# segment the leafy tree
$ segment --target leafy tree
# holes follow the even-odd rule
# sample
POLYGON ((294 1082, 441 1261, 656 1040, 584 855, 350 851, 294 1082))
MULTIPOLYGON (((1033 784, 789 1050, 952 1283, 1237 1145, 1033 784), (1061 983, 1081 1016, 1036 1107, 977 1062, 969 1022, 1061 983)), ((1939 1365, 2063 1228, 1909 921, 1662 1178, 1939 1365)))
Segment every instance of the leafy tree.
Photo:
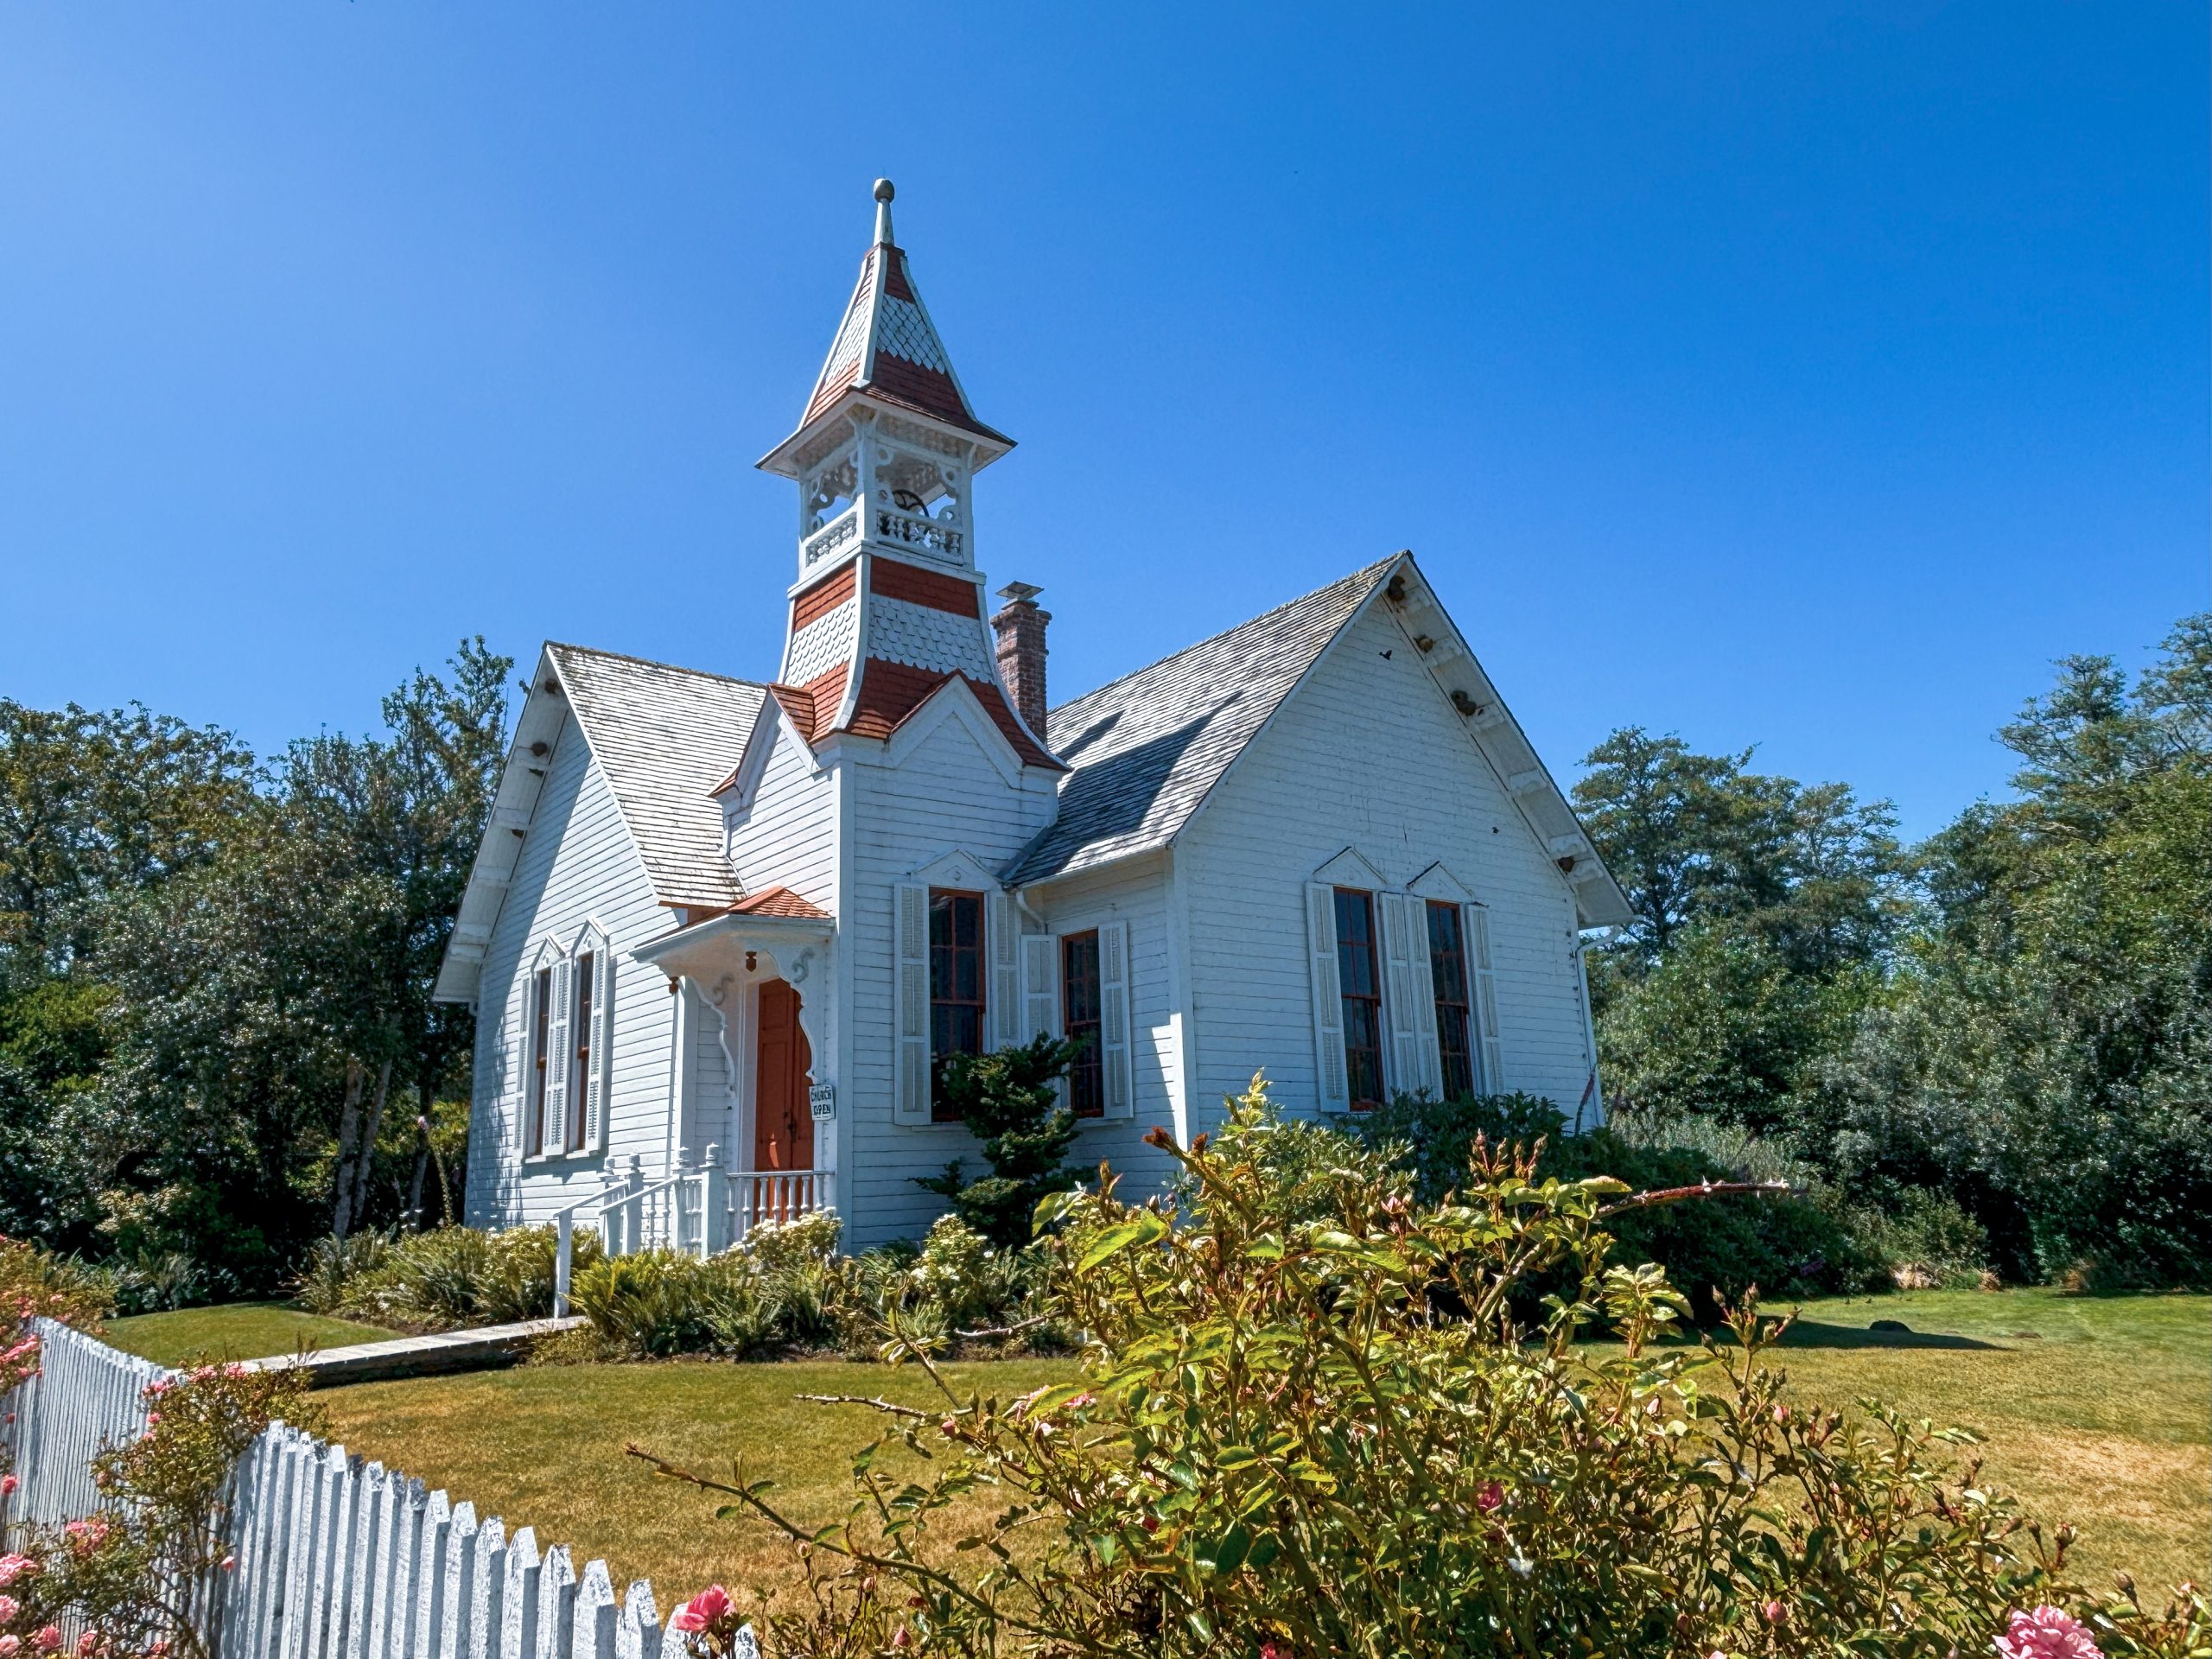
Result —
POLYGON ((278 1274, 309 1236, 403 1210, 423 1137, 401 1135, 400 1170, 375 1166, 385 1113, 404 1102, 406 1123, 464 1084, 470 1027, 466 1013, 431 1004, 429 995, 497 773, 510 661, 466 643, 444 678, 418 673, 384 702, 387 734, 362 740, 327 734, 292 746, 265 791, 237 810, 216 852, 167 880, 107 903, 87 965, 117 994, 114 1043, 95 1086, 67 1103, 66 1141, 79 1188, 131 1194, 130 1223, 152 1247, 195 1249, 257 1283, 278 1274))
POLYGON ((1080 1052, 1080 1045, 1040 1034, 1030 1043, 977 1056, 950 1056, 935 1081, 939 1098, 952 1105, 979 1141, 992 1174, 972 1182, 964 1179, 963 1160, 951 1160, 939 1176, 914 1178, 918 1185, 950 1200, 956 1215, 998 1249, 1016 1249, 1029 1242, 1036 1205, 1046 1196, 1073 1188, 1077 1177, 1064 1166, 1079 1130, 1076 1118, 1059 1100, 1055 1085, 1080 1052))
POLYGON ((1972 809, 1927 849, 1927 906, 1906 945, 1905 967, 1844 1052, 1823 1069, 1820 1105, 1843 1166, 1868 1185, 1908 1181, 1955 1192, 1976 1212, 2012 1274, 2044 1278, 2080 1266, 2107 1282, 2203 1282, 2212 1255, 2212 615, 2185 618, 2132 689, 2107 658, 2065 658, 2052 691, 2032 700, 1999 736, 2020 757, 2017 800, 1972 809))
POLYGON ((251 799, 254 780, 252 757, 227 733, 153 715, 141 706, 101 713, 73 705, 54 713, 0 698, 0 968, 10 982, 65 973, 91 942, 100 899, 143 888, 213 855, 232 815, 251 799))

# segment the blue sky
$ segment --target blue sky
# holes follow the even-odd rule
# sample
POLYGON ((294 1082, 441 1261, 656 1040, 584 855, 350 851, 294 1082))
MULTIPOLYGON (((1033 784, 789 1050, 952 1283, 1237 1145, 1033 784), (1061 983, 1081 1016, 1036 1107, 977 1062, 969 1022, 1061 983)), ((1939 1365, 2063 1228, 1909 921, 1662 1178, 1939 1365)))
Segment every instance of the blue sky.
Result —
POLYGON ((1393 550, 1411 546, 1555 771, 1630 721, 1897 800, 1910 833, 1929 832, 2008 770, 1988 734, 2070 650, 2141 660, 2177 616, 2208 604, 2208 24, 2203 7, 2026 5, 1535 8, 581 5, 577 3, 23 4, 0 9, 0 693, 38 703, 144 702, 270 747, 316 728, 370 726, 381 690, 473 632, 522 657, 549 636, 753 677, 772 673, 793 560, 791 486, 750 467, 794 423, 868 238, 873 178, 897 180, 899 238, 981 416, 1022 440, 978 485, 979 562, 1046 589, 1055 697, 1082 690, 1393 550))

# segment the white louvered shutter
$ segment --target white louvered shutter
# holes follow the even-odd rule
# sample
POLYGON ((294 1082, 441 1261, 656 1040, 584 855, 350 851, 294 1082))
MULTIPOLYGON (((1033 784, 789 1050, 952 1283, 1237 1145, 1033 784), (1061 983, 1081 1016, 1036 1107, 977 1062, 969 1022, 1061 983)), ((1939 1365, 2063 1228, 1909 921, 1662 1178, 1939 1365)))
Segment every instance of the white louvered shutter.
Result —
POLYGON ((1022 1015, 1023 1041, 1041 1034, 1059 1034, 1058 939, 1051 935, 1024 935, 1020 942, 1022 963, 1022 1015))
POLYGON ((611 1088, 613 1021, 614 957, 603 938, 594 946, 594 1004, 593 1013, 594 1029, 590 1034, 591 1059, 586 1104, 583 1151, 592 1154, 604 1149, 607 1100, 611 1088))
POLYGON ((1102 1090, 1105 1118, 1128 1118, 1134 1116, 1132 1019, 1127 923, 1116 921, 1102 924, 1097 930, 1099 953, 1102 1090))
POLYGON ((1020 938, 1014 920, 1014 907, 1008 893, 992 891, 985 895, 987 959, 990 967, 987 1014, 995 1048, 1005 1048, 1026 1041, 1029 1034, 1022 1031, 1024 1011, 1020 978, 1020 938))
POLYGON ((1438 1050, 1433 986, 1427 944, 1426 901, 1412 893, 1382 894, 1393 938, 1389 940, 1394 1052, 1397 1066, 1396 1087, 1409 1093, 1427 1090, 1433 1098, 1441 1095, 1440 1061, 1438 1050))
POLYGON ((1350 1107, 1334 918, 1334 888, 1330 883, 1315 881, 1306 884, 1310 973, 1313 1006, 1318 1103, 1324 1111, 1345 1112, 1350 1107))
POLYGON ((1485 1095, 1506 1092, 1489 914, 1483 906, 1470 904, 1464 907, 1474 1020, 1482 1071, 1477 1089, 1485 1095))
POLYGON ((550 978, 551 1005, 548 1021, 546 1081, 543 1113, 539 1124, 539 1153, 555 1154, 564 1149, 571 1061, 571 964, 565 957, 553 964, 550 978))
POLYGON ((516 1050, 519 1057, 521 1086, 515 1122, 515 1141, 519 1153, 525 1157, 536 1149, 530 1142, 533 1127, 529 1120, 537 1057, 535 1046, 537 979, 534 965, 523 976, 520 999, 521 1020, 516 1050))
POLYGON ((928 932, 928 888, 923 884, 900 883, 894 889, 894 964, 897 1046, 894 1116, 899 1123, 929 1122, 930 1012, 928 932))

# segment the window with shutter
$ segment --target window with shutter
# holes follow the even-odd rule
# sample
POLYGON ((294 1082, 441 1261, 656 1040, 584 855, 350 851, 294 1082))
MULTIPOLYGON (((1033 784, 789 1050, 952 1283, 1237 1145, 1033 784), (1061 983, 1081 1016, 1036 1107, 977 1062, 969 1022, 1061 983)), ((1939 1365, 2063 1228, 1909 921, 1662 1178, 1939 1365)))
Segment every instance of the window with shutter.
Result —
POLYGON ((1349 1109, 1342 1008, 1338 979, 1334 887, 1327 882, 1307 883, 1306 904, 1309 939, 1309 969, 1313 1007, 1317 1098, 1323 1111, 1342 1111, 1349 1109))
POLYGON ((598 1153, 605 1149, 607 1121, 611 1106, 616 976, 616 957, 602 938, 599 944, 595 1013, 597 1027, 594 1039, 591 1090, 586 1117, 583 1150, 598 1153))
POLYGON ((1127 923, 1112 921, 1098 927, 1099 992, 1103 1116, 1116 1119, 1134 1116, 1133 1035, 1127 923))
POLYGON ((571 968, 574 988, 571 1028, 575 1044, 573 1096, 566 1150, 580 1151, 588 1144, 589 1122, 598 1110, 600 1088, 598 1077, 596 1031, 597 953, 588 948, 578 954, 571 968))
POLYGON ((1426 931, 1440 1074, 1440 1097, 1448 1100, 1471 1097, 1477 1093, 1470 986, 1460 906, 1433 899, 1426 902, 1426 931))
POLYGON ((1078 1117, 1103 1117, 1105 1114, 1104 1066, 1102 1043, 1100 943, 1097 929, 1067 934, 1059 940, 1063 1032, 1068 1039, 1081 1046, 1069 1069, 1066 1094, 1070 1109, 1078 1117))
POLYGON ((1478 1089, 1484 1095, 1506 1092, 1489 915, 1484 906, 1471 904, 1464 907, 1468 954, 1472 972, 1473 1014, 1481 1065, 1478 1089))
POLYGON ((1023 1008, 1020 975, 1019 935, 1014 920, 1014 907, 1008 893, 993 891, 986 895, 988 946, 991 965, 988 1001, 992 1020, 994 1049, 1013 1046, 1028 1039, 1022 1029, 1023 1008))
POLYGON ((564 957, 552 963, 548 999, 550 1007, 546 1036, 547 1065, 537 1149, 541 1155, 551 1155, 562 1150, 567 1113, 570 1071, 570 1025, 569 993, 571 964, 564 957))
POLYGON ((1386 893, 1376 896, 1382 916, 1392 1061, 1391 1087, 1400 1091, 1437 1093, 1433 1002, 1424 944, 1420 927, 1421 901, 1407 893, 1386 893))
POLYGON ((918 1123, 929 1122, 931 1056, 930 1030, 929 890, 922 884, 901 883, 894 888, 894 969, 898 1048, 894 1116, 900 1122, 918 1123))
POLYGON ((1338 887, 1332 892, 1347 1092, 1352 1110, 1371 1109, 1383 1098, 1382 980, 1376 947, 1374 894, 1362 889, 1338 887))
POLYGON ((525 1001, 526 1048, 524 1068, 524 1106, 518 1122, 520 1149, 526 1156, 535 1153, 542 1142, 550 1058, 548 1039, 552 1003, 552 971, 550 966, 540 968, 531 977, 525 1001))
POLYGON ((931 1121, 959 1122, 958 1114, 938 1101, 940 1091, 934 1085, 950 1056, 957 1053, 978 1056, 985 1051, 986 985, 986 950, 983 894, 973 892, 931 888, 928 893, 928 988, 930 1010, 931 1121))

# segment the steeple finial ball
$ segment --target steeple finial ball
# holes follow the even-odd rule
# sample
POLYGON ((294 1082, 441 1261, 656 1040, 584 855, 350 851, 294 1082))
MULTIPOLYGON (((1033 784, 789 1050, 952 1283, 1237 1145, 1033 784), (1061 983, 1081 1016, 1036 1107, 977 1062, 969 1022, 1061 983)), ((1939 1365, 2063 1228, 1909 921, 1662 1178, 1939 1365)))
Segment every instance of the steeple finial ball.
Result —
POLYGON ((874 186, 874 198, 880 202, 889 202, 895 198, 895 188, 892 181, 886 178, 878 178, 874 186))
POLYGON ((874 197, 878 205, 874 240, 880 245, 888 245, 893 243, 891 218, 891 203, 895 194, 894 186, 889 179, 878 179, 874 187, 874 197))

